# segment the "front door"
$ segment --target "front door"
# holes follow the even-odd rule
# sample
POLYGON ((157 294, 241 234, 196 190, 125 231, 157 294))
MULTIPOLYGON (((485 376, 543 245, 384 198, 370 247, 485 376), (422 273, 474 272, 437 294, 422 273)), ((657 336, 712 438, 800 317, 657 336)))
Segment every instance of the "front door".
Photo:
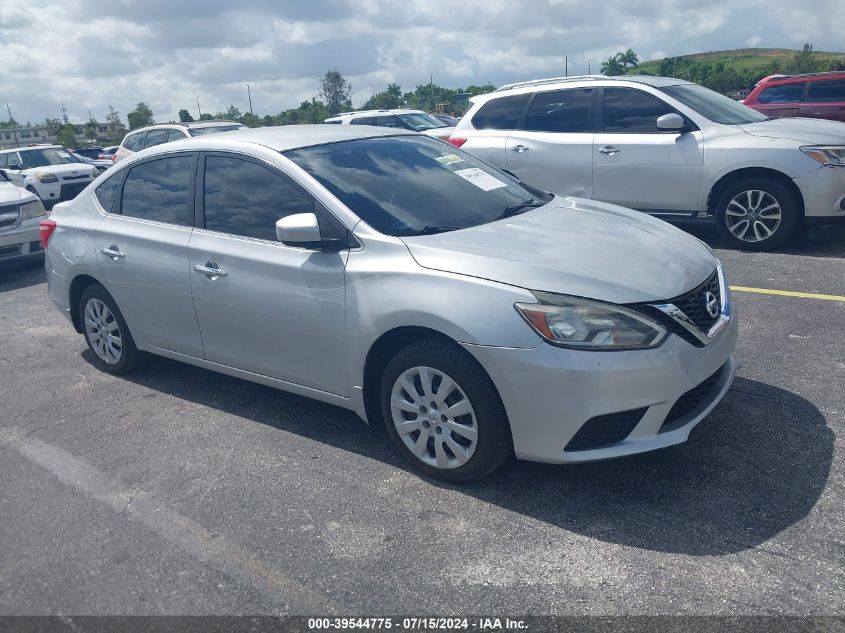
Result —
POLYGON ((313 198, 274 168, 241 155, 208 154, 202 167, 204 227, 195 229, 189 244, 191 285, 206 358, 210 361, 344 396, 346 343, 345 312, 345 268, 348 252, 332 253, 285 246, 276 240, 275 222, 286 215, 315 211, 318 206, 313 198))

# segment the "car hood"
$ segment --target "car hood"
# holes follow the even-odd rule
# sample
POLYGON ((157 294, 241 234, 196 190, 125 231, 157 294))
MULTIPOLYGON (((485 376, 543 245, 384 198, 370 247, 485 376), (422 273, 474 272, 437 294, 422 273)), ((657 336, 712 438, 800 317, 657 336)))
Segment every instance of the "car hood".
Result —
POLYGON ((12 204, 18 204, 25 198, 35 197, 34 195, 10 182, 0 181, 0 206, 12 204))
POLYGON ((508 219, 466 229, 433 235, 402 238, 419 265, 427 268, 483 278, 529 289, 572 295, 617 303, 631 303, 669 299, 685 293, 702 282, 713 272, 717 260, 708 247, 697 239, 662 221, 631 210, 595 201, 559 197, 545 206, 508 219))
POLYGON ((755 136, 792 139, 801 142, 817 144, 831 144, 838 145, 845 144, 845 123, 830 120, 793 117, 795 118, 781 118, 741 125, 741 129, 747 133, 755 136))
POLYGON ((60 177, 74 175, 73 172, 77 172, 76 175, 92 174, 92 170, 96 171, 90 164, 84 163, 66 163, 68 164, 49 165, 41 167, 36 167, 23 170, 23 173, 29 175, 39 172, 48 172, 60 177))

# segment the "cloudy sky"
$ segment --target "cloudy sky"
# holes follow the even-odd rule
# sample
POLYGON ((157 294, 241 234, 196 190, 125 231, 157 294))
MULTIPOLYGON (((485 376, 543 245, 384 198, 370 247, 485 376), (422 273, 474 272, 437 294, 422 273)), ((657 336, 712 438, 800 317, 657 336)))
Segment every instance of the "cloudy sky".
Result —
POLYGON ((74 121, 86 120, 89 110, 101 122, 110 103, 124 116, 139 100, 150 104, 157 121, 173 120, 183 106, 197 116, 197 96, 204 112, 217 112, 232 103, 247 111, 246 81, 250 83, 256 114, 277 113, 317 94, 319 76, 335 67, 351 81, 355 107, 393 81, 408 90, 432 77, 436 83, 454 88, 489 82, 495 84, 563 73, 564 57, 568 55, 570 74, 586 72, 587 60, 592 58, 594 72, 599 62, 620 49, 633 48, 643 60, 695 52, 757 46, 796 48, 809 41, 819 50, 844 50, 845 1, 841 0, 602 0, 21 0, 0 0, 0 104, 10 103, 15 120, 37 122, 60 115, 60 98, 74 121))

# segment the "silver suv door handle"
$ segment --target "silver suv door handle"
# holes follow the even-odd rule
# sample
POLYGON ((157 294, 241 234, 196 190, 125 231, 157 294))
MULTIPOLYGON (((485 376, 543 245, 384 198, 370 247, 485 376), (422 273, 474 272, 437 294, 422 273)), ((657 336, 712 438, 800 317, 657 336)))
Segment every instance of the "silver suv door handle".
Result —
POLYGON ((618 147, 612 146, 606 146, 599 149, 599 153, 606 154, 611 156, 620 152, 621 151, 618 147))
POLYGON ((520 145, 516 145, 511 148, 513 152, 521 153, 529 150, 530 148, 526 146, 519 144, 520 145))
POLYGON ((101 249, 101 253, 108 257, 113 261, 117 261, 117 259, 124 258, 125 254, 119 250, 118 245, 113 244, 106 248, 101 249))
POLYGON ((199 265, 194 265, 194 271, 204 274, 212 281, 220 277, 226 277, 228 273, 221 269, 213 260, 209 260, 205 266, 199 265))

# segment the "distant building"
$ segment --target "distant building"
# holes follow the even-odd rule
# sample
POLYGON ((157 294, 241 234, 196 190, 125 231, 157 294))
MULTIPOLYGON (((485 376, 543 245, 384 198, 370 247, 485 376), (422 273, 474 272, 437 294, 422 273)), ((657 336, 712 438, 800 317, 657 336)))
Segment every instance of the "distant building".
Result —
MULTIPOLYGON (((10 128, 0 128, 0 149, 4 149, 35 144, 55 144, 57 136, 50 133, 46 126, 39 125, 37 126, 10 128)), ((81 145, 88 144, 92 141, 97 142, 104 140, 112 140, 112 136, 109 132, 109 126, 105 124, 98 124, 97 129, 97 138, 91 139, 84 133, 75 134, 75 138, 81 145)), ((116 131, 117 142, 126 134, 126 128, 121 125, 116 131)))

